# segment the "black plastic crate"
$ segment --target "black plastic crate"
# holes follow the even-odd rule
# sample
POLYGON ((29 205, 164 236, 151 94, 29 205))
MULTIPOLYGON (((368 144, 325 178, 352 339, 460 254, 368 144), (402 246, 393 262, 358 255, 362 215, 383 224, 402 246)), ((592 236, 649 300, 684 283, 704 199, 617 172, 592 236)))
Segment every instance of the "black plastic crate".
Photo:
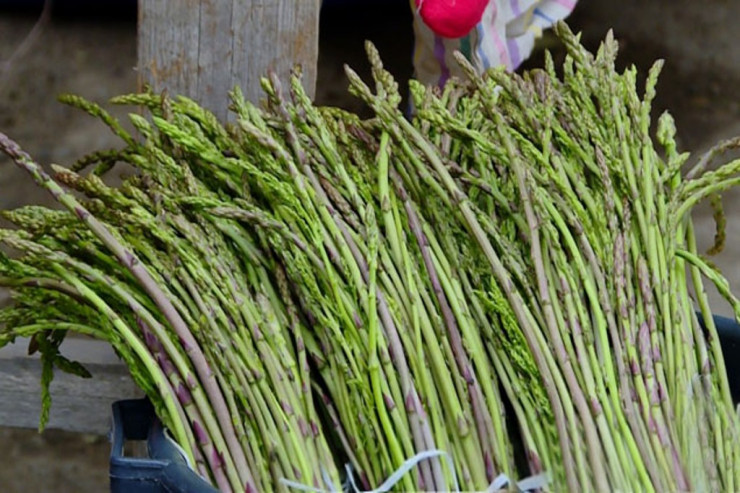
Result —
POLYGON ((111 433, 112 447, 110 458, 110 493, 218 493, 216 489, 192 470, 179 448, 166 433, 161 423, 156 417, 153 407, 147 399, 117 401, 113 405, 113 425, 111 433), (133 440, 146 441, 148 458, 138 458, 123 456, 125 442, 133 440))

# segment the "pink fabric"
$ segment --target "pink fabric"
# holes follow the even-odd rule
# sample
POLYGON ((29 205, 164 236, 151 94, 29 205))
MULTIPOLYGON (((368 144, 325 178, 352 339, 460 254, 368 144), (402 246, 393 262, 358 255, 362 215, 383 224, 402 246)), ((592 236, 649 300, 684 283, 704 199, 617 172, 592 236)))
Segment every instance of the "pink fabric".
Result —
POLYGON ((429 28, 439 36, 449 39, 457 39, 466 35, 479 23, 488 4, 488 0, 416 0, 416 4, 422 19, 429 28))
POLYGON ((414 67, 415 78, 424 84, 442 86, 452 77, 465 77, 453 56, 458 51, 468 58, 478 72, 482 72, 492 67, 503 66, 510 70, 515 70, 528 58, 534 49, 536 40, 557 21, 567 18, 578 0, 483 0, 479 3, 475 0, 408 0, 414 15, 414 34, 415 38, 414 67), (477 8, 484 7, 480 20, 466 33, 455 38, 440 33, 452 34, 446 29, 451 23, 459 23, 462 27, 453 34, 459 34, 478 14, 464 24, 457 18, 457 9, 470 8, 471 4, 477 8))

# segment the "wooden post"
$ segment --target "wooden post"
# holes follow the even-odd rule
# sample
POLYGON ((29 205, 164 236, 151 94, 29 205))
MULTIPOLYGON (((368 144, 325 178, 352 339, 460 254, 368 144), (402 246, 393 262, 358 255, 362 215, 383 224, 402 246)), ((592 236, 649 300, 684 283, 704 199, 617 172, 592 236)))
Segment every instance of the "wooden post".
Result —
POLYGON ((215 113, 222 121, 227 117, 228 91, 238 84, 249 101, 258 102, 263 96, 259 79, 274 70, 285 82, 294 64, 300 64, 303 70, 304 86, 312 97, 315 92, 320 0, 139 0, 138 49, 139 84, 148 83, 157 91, 167 90, 171 94, 182 94, 192 98, 215 113))

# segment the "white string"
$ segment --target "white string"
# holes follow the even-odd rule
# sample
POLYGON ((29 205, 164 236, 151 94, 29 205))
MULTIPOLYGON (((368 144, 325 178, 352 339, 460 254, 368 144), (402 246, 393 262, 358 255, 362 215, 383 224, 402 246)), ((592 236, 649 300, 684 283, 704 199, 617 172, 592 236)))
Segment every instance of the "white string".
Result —
POLYGON ((318 488, 311 487, 297 482, 282 478, 278 481, 284 485, 290 488, 298 490, 303 491, 314 493, 341 493, 341 490, 326 490, 318 488))
POLYGON ((539 489, 543 489, 550 481, 550 476, 546 473, 542 473, 537 475, 526 478, 518 482, 517 483, 518 488, 523 491, 529 491, 539 489))
POLYGON ((377 488, 368 492, 363 492, 356 487, 352 473, 348 464, 346 467, 350 483, 355 493, 383 493, 389 491, 396 484, 414 467, 421 461, 441 456, 445 457, 452 472, 455 491, 459 491, 458 482, 452 461, 450 457, 446 452, 438 450, 427 451, 422 452, 409 459, 382 484, 377 488))
MULTIPOLYGON (((545 488, 550 479, 548 473, 542 473, 537 475, 526 478, 516 483, 517 489, 519 492, 523 492, 545 488)), ((487 490, 487 493, 492 493, 501 490, 510 483, 510 479, 504 474, 500 474, 491 484, 487 490)))
MULTIPOLYGON (((459 486, 453 463, 449 454, 440 450, 432 450, 419 453, 407 460, 376 489, 365 491, 359 489, 355 482, 350 464, 345 465, 348 481, 343 490, 355 493, 385 493, 389 491, 412 469, 422 461, 442 456, 446 459, 453 476, 454 492, 460 493, 459 486)), ((544 488, 550 480, 549 475, 544 473, 526 478, 515 484, 520 492, 544 488)), ((326 490, 309 486, 293 481, 281 477, 280 482, 287 487, 302 491, 314 493, 342 493, 339 489, 326 490)), ((500 490, 510 483, 510 479, 504 474, 500 474, 489 486, 486 492, 491 493, 500 490)), ((322 466, 322 476, 325 484, 332 484, 327 472, 322 466)))

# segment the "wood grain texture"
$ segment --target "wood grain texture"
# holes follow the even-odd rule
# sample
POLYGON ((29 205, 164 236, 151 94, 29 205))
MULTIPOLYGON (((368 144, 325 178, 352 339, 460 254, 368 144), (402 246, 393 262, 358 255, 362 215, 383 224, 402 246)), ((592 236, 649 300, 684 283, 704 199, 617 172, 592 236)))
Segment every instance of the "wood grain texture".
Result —
POLYGON ((214 112, 222 121, 227 115, 229 90, 238 85, 250 101, 257 102, 263 97, 259 79, 274 70, 285 82, 291 70, 297 63, 302 66, 304 86, 312 97, 315 91, 318 45, 320 0, 139 0, 138 49, 139 84, 150 84, 155 91, 167 90, 171 94, 183 94, 193 98, 214 112))
MULTIPOLYGON (((126 367, 118 361, 117 357, 106 343, 91 340, 68 338, 61 349, 64 355, 83 364, 93 374, 92 378, 86 379, 56 371, 51 387, 52 404, 48 428, 103 435, 110 431, 111 405, 116 400, 141 397, 142 393, 133 382, 126 367)), ((0 354, 0 425, 9 427, 34 428, 38 426, 41 407, 40 379, 41 367, 38 356, 26 356, 27 341, 21 341, 3 348, 0 354)))

